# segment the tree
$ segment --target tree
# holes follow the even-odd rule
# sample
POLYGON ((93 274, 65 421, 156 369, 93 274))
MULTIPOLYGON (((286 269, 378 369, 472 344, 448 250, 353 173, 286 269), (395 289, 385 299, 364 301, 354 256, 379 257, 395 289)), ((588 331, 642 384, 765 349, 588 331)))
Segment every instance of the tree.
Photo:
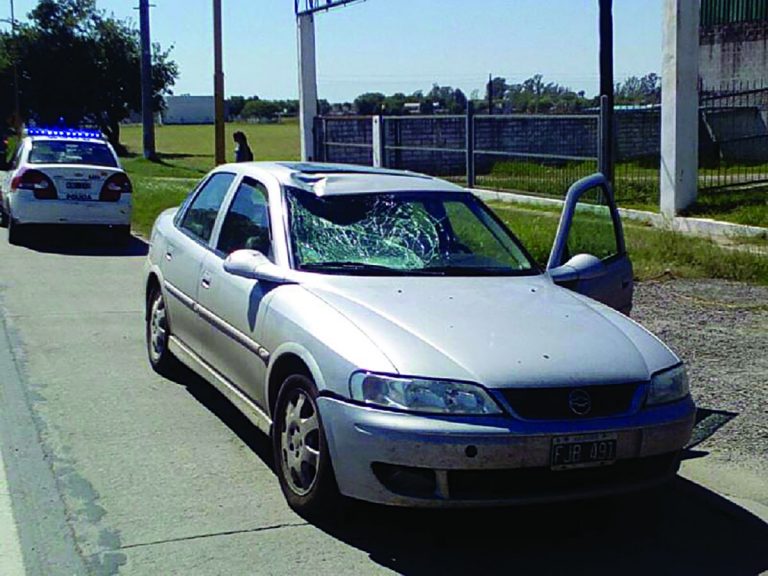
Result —
POLYGON ((263 118, 270 119, 275 117, 283 111, 276 102, 256 98, 247 101, 242 110, 241 115, 246 118, 263 118))
POLYGON ((660 103, 661 99, 661 79, 656 73, 651 73, 640 78, 633 76, 628 78, 622 83, 616 85, 616 102, 622 104, 636 104, 643 105, 660 103))
MULTIPOLYGON (((41 0, 29 15, 30 23, 18 26, 16 38, 4 35, 3 44, 12 46, 19 62, 22 115, 41 124, 57 124, 63 122, 70 125, 93 124, 99 127, 115 146, 119 147, 119 123, 131 113, 141 109, 140 65, 140 40, 138 31, 126 22, 115 19, 96 9, 95 0, 41 0)), ((178 74, 177 65, 170 58, 170 52, 155 44, 153 52, 153 106, 156 111, 162 108, 164 94, 168 93, 178 74)), ((2 82, 0 104, 4 102, 11 84, 2 82)))
POLYGON ((355 107, 359 115, 376 115, 382 113, 382 107, 386 99, 385 95, 381 93, 366 93, 357 97, 354 102, 355 107))

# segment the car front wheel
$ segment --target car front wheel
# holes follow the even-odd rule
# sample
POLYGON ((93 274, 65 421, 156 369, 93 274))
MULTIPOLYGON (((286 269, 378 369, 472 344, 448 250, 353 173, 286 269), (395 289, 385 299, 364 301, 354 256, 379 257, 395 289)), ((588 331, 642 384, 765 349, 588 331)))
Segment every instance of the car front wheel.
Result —
POLYGON ((329 512, 340 500, 325 436, 316 401, 317 391, 311 379, 303 375, 292 375, 285 380, 278 395, 273 430, 273 445, 276 469, 282 490, 289 505, 300 515, 310 518, 319 518, 329 512))
POLYGON ((178 368, 178 361, 168 347, 170 336, 170 332, 167 308, 166 308, 162 292, 159 288, 154 288, 148 299, 148 309, 146 325, 146 339, 148 355, 151 366, 158 373, 167 377, 171 376, 178 368))

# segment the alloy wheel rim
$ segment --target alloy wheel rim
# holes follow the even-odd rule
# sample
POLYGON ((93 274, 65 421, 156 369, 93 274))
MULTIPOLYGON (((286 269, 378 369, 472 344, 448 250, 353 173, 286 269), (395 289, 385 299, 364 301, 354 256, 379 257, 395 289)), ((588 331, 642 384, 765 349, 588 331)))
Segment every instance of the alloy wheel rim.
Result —
POLYGON ((292 491, 298 495, 303 496, 310 492, 316 483, 320 454, 320 433, 316 405, 309 395, 304 390, 294 390, 285 406, 283 424, 280 434, 281 462, 285 478, 292 491))
POLYGON ((167 331, 166 314, 164 304, 162 297, 158 297, 153 304, 150 320, 150 350, 153 360, 158 361, 165 352, 167 344, 167 331))

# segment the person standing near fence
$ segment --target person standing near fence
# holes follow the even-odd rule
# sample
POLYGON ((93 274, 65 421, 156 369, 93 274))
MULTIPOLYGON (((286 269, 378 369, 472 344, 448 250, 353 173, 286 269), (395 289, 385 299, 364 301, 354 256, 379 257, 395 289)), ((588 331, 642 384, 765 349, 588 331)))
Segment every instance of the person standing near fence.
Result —
POLYGON ((244 162, 253 161, 254 157, 252 152, 248 144, 246 136, 242 131, 237 131, 232 135, 235 142, 235 162, 244 162))

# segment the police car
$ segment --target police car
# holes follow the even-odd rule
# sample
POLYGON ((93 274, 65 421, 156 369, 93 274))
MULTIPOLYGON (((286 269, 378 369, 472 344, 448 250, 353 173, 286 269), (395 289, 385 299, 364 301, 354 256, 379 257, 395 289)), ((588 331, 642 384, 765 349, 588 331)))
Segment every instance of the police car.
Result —
POLYGON ((18 243, 25 227, 30 224, 68 224, 110 226, 117 240, 126 241, 130 236, 130 225, 132 205, 132 185, 113 148, 99 131, 86 130, 28 129, 20 143, 4 177, 0 177, 0 221, 7 224, 9 243, 18 243))

